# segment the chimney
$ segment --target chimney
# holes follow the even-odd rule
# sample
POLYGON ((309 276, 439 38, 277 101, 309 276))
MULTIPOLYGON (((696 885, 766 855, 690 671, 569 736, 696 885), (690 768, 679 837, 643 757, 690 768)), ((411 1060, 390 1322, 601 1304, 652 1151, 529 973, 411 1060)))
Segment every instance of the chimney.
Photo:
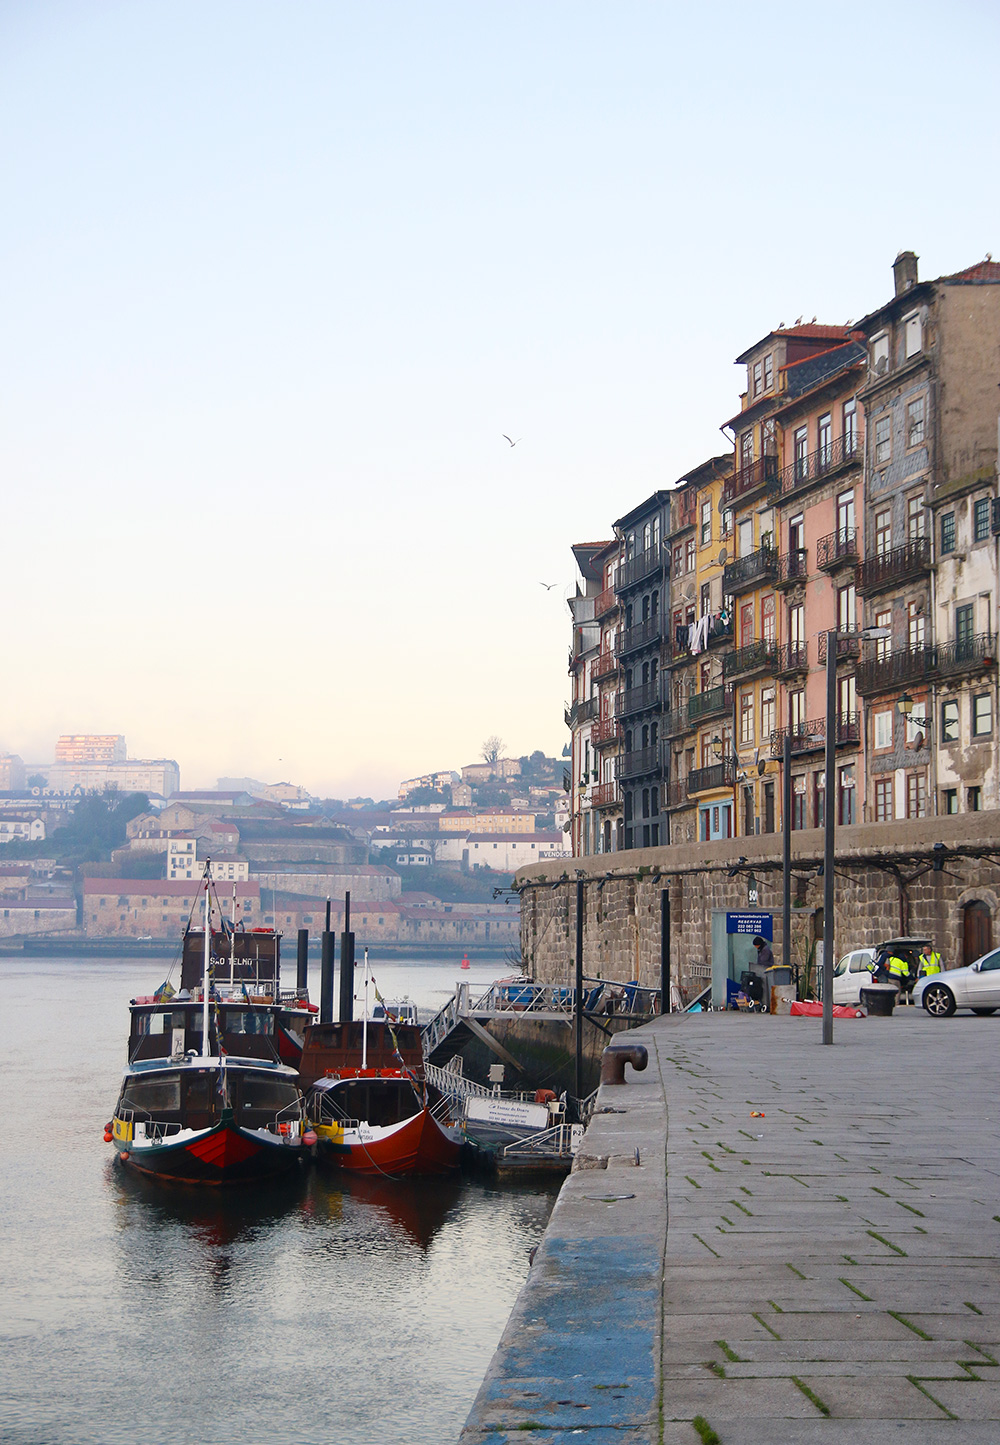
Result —
POLYGON ((915 286, 918 280, 918 257, 913 251, 905 251, 898 254, 893 264, 895 291, 897 297, 915 286))

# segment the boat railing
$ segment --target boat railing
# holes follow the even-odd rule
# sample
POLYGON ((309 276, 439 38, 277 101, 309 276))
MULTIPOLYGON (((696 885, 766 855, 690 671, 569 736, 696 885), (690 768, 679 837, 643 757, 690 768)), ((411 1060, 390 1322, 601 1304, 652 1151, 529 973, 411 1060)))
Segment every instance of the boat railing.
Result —
POLYGON ((261 1126, 268 1132, 283 1138, 296 1138, 304 1131, 304 1104, 300 1097, 276 1113, 273 1118, 261 1126))
POLYGON ((132 1127, 133 1138, 141 1128, 141 1137, 148 1141, 157 1141, 181 1132, 182 1125, 176 1120, 156 1119, 147 1111, 134 1107, 117 1111, 116 1116, 122 1122, 132 1127))
POLYGON ((504 1158, 530 1157, 534 1155, 568 1155, 575 1154, 579 1147, 583 1132, 582 1125, 561 1123, 553 1127, 528 1136, 504 1147, 502 1153, 504 1158))

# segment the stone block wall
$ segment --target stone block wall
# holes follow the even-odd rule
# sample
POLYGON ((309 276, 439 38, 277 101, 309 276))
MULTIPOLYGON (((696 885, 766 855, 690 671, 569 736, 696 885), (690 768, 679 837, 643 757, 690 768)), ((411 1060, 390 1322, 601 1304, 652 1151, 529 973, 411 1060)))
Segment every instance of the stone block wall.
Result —
MULTIPOLYGON (((521 870, 514 882, 521 895, 521 948, 526 970, 540 982, 566 982, 572 979, 575 959, 577 879, 584 882, 584 971, 587 976, 659 987, 661 962, 661 894, 667 889, 671 910, 671 972, 690 998, 711 979, 712 910, 747 911, 747 879, 752 872, 760 887, 759 909, 773 914, 775 958, 782 960, 782 837, 771 835, 562 860, 521 870)), ((964 907, 976 901, 985 904, 993 920, 992 944, 1000 946, 1000 812, 980 813, 838 829, 834 894, 835 955, 898 935, 931 936, 949 968, 964 964, 964 907)), ((823 854, 823 833, 812 829, 792 834, 792 962, 802 970, 812 961, 815 940, 823 938, 823 877, 816 871, 823 854)))

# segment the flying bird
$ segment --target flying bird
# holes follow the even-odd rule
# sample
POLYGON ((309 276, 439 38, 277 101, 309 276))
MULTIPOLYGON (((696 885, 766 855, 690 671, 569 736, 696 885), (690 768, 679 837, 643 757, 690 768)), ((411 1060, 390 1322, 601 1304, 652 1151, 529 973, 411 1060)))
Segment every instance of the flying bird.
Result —
POLYGON ((539 585, 543 586, 547 590, 551 590, 557 584, 547 584, 539 581, 539 585))
POLYGON ((507 434, 502 434, 504 439, 508 440, 511 447, 515 446, 522 438, 515 439, 511 439, 507 434))

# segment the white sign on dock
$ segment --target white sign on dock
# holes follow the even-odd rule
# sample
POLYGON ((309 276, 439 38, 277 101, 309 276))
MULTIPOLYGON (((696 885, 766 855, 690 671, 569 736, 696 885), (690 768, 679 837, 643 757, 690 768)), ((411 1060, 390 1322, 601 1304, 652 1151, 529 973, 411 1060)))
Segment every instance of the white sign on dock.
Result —
POLYGON ((470 1096, 466 1099, 465 1117, 469 1121, 509 1126, 532 1130, 545 1130, 549 1124, 549 1111, 546 1105, 492 1097, 470 1096))

